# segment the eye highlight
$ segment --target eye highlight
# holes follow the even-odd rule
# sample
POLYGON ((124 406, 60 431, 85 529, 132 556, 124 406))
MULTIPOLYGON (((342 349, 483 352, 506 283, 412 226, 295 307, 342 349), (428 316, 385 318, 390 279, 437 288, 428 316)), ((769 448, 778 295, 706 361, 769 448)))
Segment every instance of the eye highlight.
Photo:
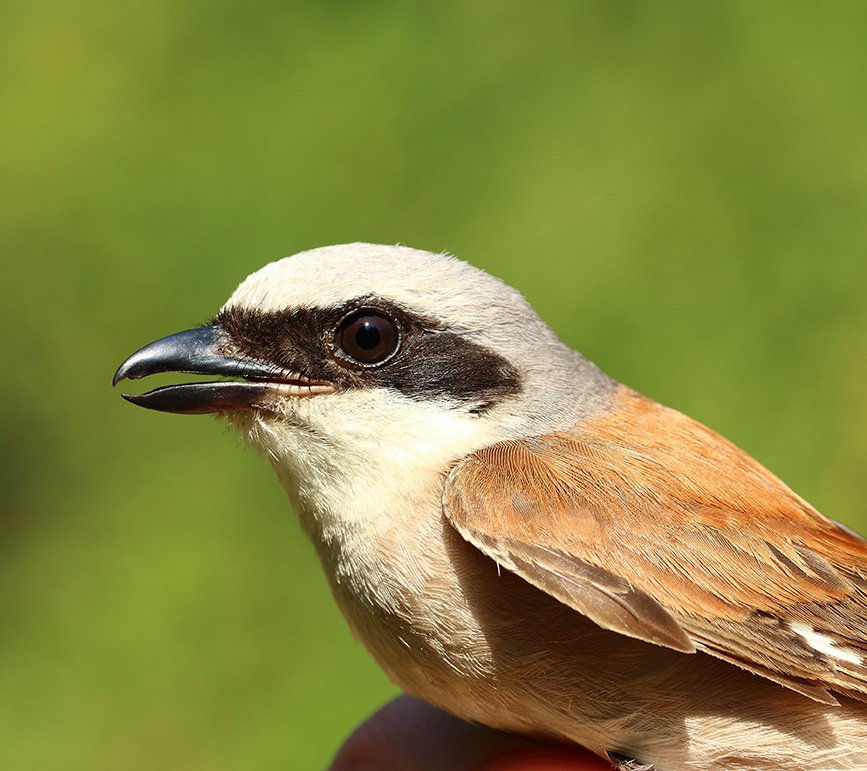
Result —
POLYGON ((335 337, 336 348, 352 361, 366 365, 380 364, 396 351, 400 341, 400 336, 395 322, 381 313, 373 310, 366 309, 357 311, 346 317, 338 327, 335 337))

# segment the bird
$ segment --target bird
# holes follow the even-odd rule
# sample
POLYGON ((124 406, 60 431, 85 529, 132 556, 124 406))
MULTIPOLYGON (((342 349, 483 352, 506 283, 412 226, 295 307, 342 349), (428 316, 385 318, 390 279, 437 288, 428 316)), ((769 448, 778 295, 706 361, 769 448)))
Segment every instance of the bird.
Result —
POLYGON ((318 554, 334 597, 352 631, 399 688, 463 719, 505 731, 581 744, 622 770, 715 771, 867 769, 867 540, 818 512, 752 457, 709 428, 623 385, 560 340, 517 290, 457 257, 399 246, 356 243, 314 248, 274 262, 249 275, 208 323, 145 345, 119 366, 113 384, 158 373, 193 373, 218 379, 167 386, 123 397, 141 407, 179 414, 214 414, 226 420, 269 461, 318 554))

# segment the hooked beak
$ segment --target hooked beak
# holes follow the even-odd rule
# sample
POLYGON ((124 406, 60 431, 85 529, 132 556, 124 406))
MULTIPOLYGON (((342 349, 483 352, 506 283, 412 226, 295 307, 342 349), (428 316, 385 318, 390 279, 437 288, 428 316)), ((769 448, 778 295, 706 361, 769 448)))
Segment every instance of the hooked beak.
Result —
POLYGON ((218 413, 251 408, 267 409, 277 397, 303 397, 335 391, 333 384, 313 380, 298 372, 286 371, 270 363, 226 353, 228 340, 226 333, 221 324, 185 331, 162 338, 144 347, 129 357, 115 373, 112 384, 116 385, 124 379, 136 379, 158 373, 175 372, 240 378, 244 381, 221 381, 172 385, 159 388, 138 395, 122 394, 123 398, 142 407, 167 412, 186 414, 218 413))

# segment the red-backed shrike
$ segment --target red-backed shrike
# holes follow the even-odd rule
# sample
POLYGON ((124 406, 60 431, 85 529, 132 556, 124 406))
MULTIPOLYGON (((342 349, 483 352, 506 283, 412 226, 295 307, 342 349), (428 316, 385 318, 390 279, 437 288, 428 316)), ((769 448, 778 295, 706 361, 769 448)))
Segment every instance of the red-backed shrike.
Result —
POLYGON ((521 733, 572 740, 627 768, 737 770, 867 769, 867 542, 817 512, 751 457, 706 427, 619 384, 559 340, 514 288, 452 257, 399 247, 354 244, 313 250, 270 264, 244 281, 208 326, 166 337, 133 354, 119 369, 114 381, 168 371, 230 376, 236 380, 171 386, 127 398, 143 407, 179 413, 220 413, 270 460, 317 548, 337 602, 355 633, 398 686, 469 721, 521 733))

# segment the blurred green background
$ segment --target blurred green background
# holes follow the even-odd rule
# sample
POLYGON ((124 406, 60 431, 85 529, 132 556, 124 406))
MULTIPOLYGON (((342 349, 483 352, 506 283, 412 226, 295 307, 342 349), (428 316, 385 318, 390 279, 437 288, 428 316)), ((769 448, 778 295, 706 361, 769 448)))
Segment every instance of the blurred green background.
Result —
POLYGON ((0 242, 3 256, 0 511, 0 769, 321 769, 352 725, 396 692, 350 635, 329 596, 316 561, 267 466, 216 420, 144 413, 109 388, 114 368, 139 345, 207 319, 246 274, 273 258, 318 245, 363 239, 454 252, 519 287, 562 337, 629 384, 704 421, 744 446, 827 514, 867 530, 867 418, 863 386, 867 377, 867 7, 864 3, 400 2, 32 2, 0 6, 0 242))

